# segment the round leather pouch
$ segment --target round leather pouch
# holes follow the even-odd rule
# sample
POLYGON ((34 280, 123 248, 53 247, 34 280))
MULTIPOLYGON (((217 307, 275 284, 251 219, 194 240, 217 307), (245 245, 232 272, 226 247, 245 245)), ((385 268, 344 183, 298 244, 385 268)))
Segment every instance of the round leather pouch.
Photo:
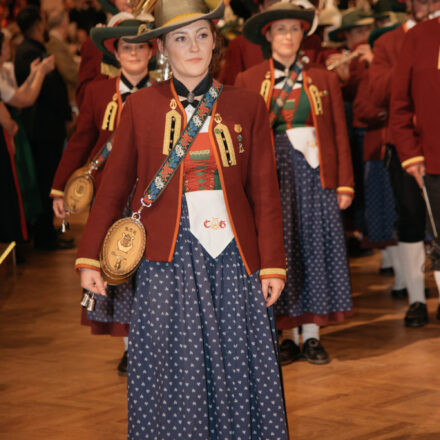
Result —
POLYGON ((82 212, 90 206, 94 195, 94 180, 91 174, 86 172, 87 168, 85 167, 78 170, 69 178, 64 191, 64 202, 68 210, 72 214, 76 214, 82 212))
POLYGON ((111 226, 106 235, 103 243, 100 255, 100 264, 103 277, 109 284, 116 285, 121 284, 129 279, 136 271, 141 261, 145 251, 146 239, 145 229, 141 222, 137 219, 132 217, 126 217, 117 221, 111 226))

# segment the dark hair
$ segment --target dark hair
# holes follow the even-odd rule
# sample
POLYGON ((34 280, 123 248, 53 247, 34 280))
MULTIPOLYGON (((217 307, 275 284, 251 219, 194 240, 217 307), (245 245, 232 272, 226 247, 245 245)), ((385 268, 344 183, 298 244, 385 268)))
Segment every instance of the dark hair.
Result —
POLYGON ((38 21, 39 23, 42 19, 40 13, 38 9, 32 6, 28 6, 23 9, 18 13, 17 18, 17 23, 21 31, 26 36, 38 21))

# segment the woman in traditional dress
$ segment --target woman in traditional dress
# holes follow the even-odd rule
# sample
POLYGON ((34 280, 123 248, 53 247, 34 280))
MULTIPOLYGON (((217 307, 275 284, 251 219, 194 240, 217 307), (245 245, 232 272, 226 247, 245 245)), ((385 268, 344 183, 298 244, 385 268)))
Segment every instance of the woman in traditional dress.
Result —
MULTIPOLYGON (((80 109, 76 131, 71 138, 63 154, 53 181, 51 193, 55 215, 63 220, 67 215, 63 199, 66 183, 74 171, 99 156, 104 157, 102 150, 118 125, 125 100, 133 92, 151 85, 148 66, 152 53, 152 47, 148 42, 134 43, 123 41, 120 37, 137 35, 139 25, 145 25, 153 20, 151 15, 133 17, 132 13, 122 12, 112 17, 107 27, 94 28, 91 33, 92 39, 100 50, 115 64, 120 64, 120 73, 117 77, 92 82, 87 86, 84 99, 80 109)), ((132 283, 128 282, 118 286, 113 286, 108 289, 108 296, 98 296, 94 311, 82 311, 82 324, 90 326, 92 334, 100 335, 105 334, 122 337, 124 342, 124 353, 118 367, 119 375, 126 375, 128 340, 128 328, 133 290, 132 283)), ((93 173, 95 190, 99 188, 105 163, 101 161, 100 167, 93 173)))
POLYGON ((249 40, 262 46, 271 52, 271 58, 239 75, 236 82, 237 86, 259 91, 266 101, 274 134, 278 176, 283 210, 284 236, 288 270, 284 292, 276 307, 277 325, 282 330, 281 363, 287 364, 304 356, 310 363, 321 364, 329 362, 329 356, 320 342, 319 328, 331 322, 340 322, 352 312, 351 293, 343 229, 339 210, 349 207, 353 196, 353 175, 342 98, 337 76, 320 67, 304 66, 297 57, 304 37, 313 31, 314 9, 306 9, 298 2, 279 2, 248 20, 244 28, 244 36, 249 40), (302 327, 302 353, 299 347, 298 327, 302 327))
POLYGON ((19 126, 13 119, 5 104, 20 109, 33 105, 40 93, 46 74, 54 69, 54 60, 52 56, 42 60, 38 59, 31 62, 30 73, 24 83, 18 88, 13 73, 13 67, 11 71, 4 65, 10 61, 10 42, 4 32, 0 32, 0 98, 1 102, 0 109, 0 197, 3 202, 3 206, 7 208, 7 214, 0 215, 0 242, 6 242, 15 241, 20 242, 28 239, 27 219, 29 224, 33 217, 30 213, 26 212, 26 206, 23 200, 27 194, 23 185, 17 159, 22 159, 24 154, 30 154, 30 151, 23 151, 28 145, 23 145, 20 141, 16 146, 15 142, 19 126))
POLYGON ((220 439, 287 439, 287 432, 277 357, 277 343, 271 307, 283 290, 285 275, 281 209, 271 135, 264 100, 256 93, 221 85, 210 77, 209 69, 215 44, 215 33, 210 20, 222 17, 224 7, 222 2, 187 1, 159 0, 154 13, 157 29, 131 40, 139 42, 156 35, 159 48, 168 59, 174 79, 153 85, 128 98, 115 138, 112 151, 78 251, 77 269, 81 270, 82 287, 101 294, 106 294, 98 257, 105 235, 113 220, 121 215, 126 199, 138 178, 131 209, 138 211, 145 199, 143 193, 164 189, 160 199, 142 212, 141 221, 147 233, 145 253, 135 277, 136 288, 130 324, 128 367, 128 437, 148 439, 183 438, 220 439), (168 161, 177 156, 181 161, 168 161))

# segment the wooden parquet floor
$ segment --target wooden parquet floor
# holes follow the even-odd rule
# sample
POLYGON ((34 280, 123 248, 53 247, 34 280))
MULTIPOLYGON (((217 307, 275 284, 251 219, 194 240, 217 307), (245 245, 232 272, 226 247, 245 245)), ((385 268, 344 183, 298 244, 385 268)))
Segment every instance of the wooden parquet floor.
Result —
MULTIPOLYGON (((428 301, 430 324, 421 329, 408 329, 403 326, 402 319, 407 307, 406 301, 392 300, 389 294, 392 279, 377 275, 379 260, 377 255, 351 261, 354 297, 355 316, 342 325, 331 326, 323 330, 322 340, 332 357, 332 363, 322 366, 313 366, 301 361, 283 368, 290 434, 293 440, 440 440, 440 321, 435 320, 438 298, 432 277, 426 277, 433 296, 428 301)), ((51 252, 29 252, 26 265, 19 267, 16 276, 6 277, 4 271, 0 272, 0 385, 0 440, 123 440, 126 435, 126 380, 116 375, 116 366, 123 350, 122 340, 106 336, 91 336, 88 329, 79 325, 79 301, 81 296, 77 276, 71 268, 76 250, 51 252)), ((81 227, 80 223, 72 225, 72 233, 78 237, 81 227)))

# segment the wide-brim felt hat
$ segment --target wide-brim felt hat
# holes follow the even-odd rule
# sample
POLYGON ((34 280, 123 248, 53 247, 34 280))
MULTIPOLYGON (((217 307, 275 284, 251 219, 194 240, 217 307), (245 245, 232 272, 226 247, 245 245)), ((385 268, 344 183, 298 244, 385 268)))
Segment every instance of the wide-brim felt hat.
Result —
POLYGON ((224 12, 224 5, 223 0, 158 0, 154 10, 155 30, 143 30, 139 29, 138 35, 133 38, 123 38, 128 42, 141 43, 160 36, 200 20, 213 20, 223 18, 224 12))
POLYGON ((371 47, 374 47, 374 44, 377 39, 386 33, 395 29, 400 25, 399 23, 395 23, 395 24, 388 26, 380 28, 377 28, 372 31, 369 36, 368 41, 371 47))
POLYGON ((341 26, 329 32, 329 39, 333 41, 338 42, 344 41, 343 31, 347 31, 356 27, 374 24, 374 18, 371 13, 360 9, 347 9, 342 15, 341 26))
POLYGON ((341 13, 339 9, 334 6, 330 6, 320 11, 319 14, 318 25, 321 26, 336 26, 340 25, 341 21, 341 13))
POLYGON ((243 30, 243 36, 250 42, 263 46, 267 45, 268 43, 265 36, 265 31, 268 30, 270 24, 276 21, 286 19, 297 19, 303 21, 307 26, 305 29, 305 33, 309 32, 312 28, 315 16, 315 12, 314 8, 306 8, 294 1, 281 1, 271 5, 269 8, 262 12, 255 15, 246 21, 243 30))
MULTIPOLYGON (((153 19, 150 15, 144 18, 136 17, 126 12, 121 12, 113 17, 108 26, 102 27, 95 27, 91 29, 90 36, 95 45, 103 54, 103 60, 108 64, 118 67, 119 64, 115 56, 114 44, 115 40, 124 37, 134 36, 138 34, 138 29, 142 26, 149 28, 153 27, 153 19)), ((146 43, 149 40, 145 40, 146 43)))
POLYGON ((406 6, 405 2, 401 2, 397 0, 380 0, 374 3, 372 7, 374 12, 373 13, 374 18, 377 19, 385 18, 391 14, 389 13, 406 13, 406 6))
POLYGON ((98 0, 98 2, 103 10, 106 12, 112 14, 110 15, 115 15, 119 13, 119 11, 118 9, 112 1, 108 0, 98 0))

